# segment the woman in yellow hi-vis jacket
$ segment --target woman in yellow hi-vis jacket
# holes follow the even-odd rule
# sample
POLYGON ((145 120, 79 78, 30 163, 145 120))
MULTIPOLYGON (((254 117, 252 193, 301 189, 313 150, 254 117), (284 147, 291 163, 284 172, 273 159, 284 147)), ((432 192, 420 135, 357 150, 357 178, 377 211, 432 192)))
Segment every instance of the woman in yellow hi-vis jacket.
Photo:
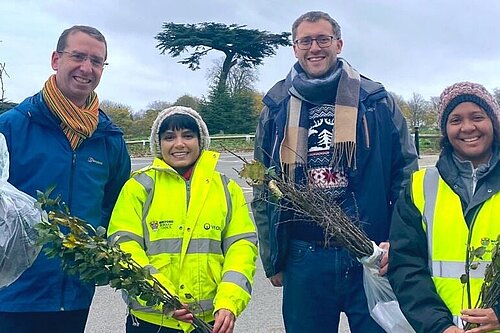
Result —
POLYGON ((401 309, 417 333, 462 333, 464 322, 476 323, 480 326, 467 332, 476 333, 500 330, 500 303, 488 309, 474 309, 484 277, 485 268, 491 261, 491 250, 500 232, 500 123, 500 110, 495 98, 481 85, 468 82, 459 82, 445 89, 440 97, 438 120, 443 137, 441 142, 442 150, 436 166, 418 171, 413 174, 411 182, 396 203, 391 226, 388 278, 399 301, 401 309), (468 249, 477 248, 487 243, 487 250, 484 257, 473 259, 480 264, 477 269, 471 269, 466 284, 460 281, 470 264, 467 258, 468 249))
POLYGON ((250 300, 257 253, 257 242, 256 231, 241 189, 234 181, 216 171, 219 154, 208 150, 209 138, 206 125, 197 112, 190 108, 175 106, 160 112, 151 129, 151 151, 157 156, 151 165, 134 173, 122 189, 111 218, 108 234, 110 241, 119 244, 122 250, 132 254, 132 258, 150 271, 172 293, 177 295, 186 308, 176 311, 171 315, 164 314, 160 308, 149 307, 140 299, 128 299, 130 311, 126 327, 127 333, 190 332, 194 330, 190 323, 193 314, 214 324, 214 333, 233 333, 235 319, 244 309, 250 300))

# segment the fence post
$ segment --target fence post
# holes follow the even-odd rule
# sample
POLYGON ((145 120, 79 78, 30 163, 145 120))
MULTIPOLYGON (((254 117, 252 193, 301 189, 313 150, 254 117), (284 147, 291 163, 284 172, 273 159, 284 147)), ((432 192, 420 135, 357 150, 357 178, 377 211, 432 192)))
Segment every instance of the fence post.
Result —
POLYGON ((417 157, 420 158, 419 143, 419 126, 415 126, 414 129, 414 141, 417 154, 417 157))

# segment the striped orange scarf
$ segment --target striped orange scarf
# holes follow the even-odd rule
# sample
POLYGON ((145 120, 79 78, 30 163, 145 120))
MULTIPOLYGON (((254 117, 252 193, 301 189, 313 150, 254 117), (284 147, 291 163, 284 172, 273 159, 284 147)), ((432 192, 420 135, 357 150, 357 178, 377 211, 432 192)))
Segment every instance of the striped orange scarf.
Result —
POLYGON ((43 97, 49 108, 61 121, 60 125, 70 144, 73 150, 76 150, 79 145, 86 139, 91 136, 97 127, 98 121, 98 115, 99 101, 96 93, 93 91, 87 99, 84 107, 78 107, 63 95, 56 84, 56 76, 52 75, 46 82, 42 91, 43 97))

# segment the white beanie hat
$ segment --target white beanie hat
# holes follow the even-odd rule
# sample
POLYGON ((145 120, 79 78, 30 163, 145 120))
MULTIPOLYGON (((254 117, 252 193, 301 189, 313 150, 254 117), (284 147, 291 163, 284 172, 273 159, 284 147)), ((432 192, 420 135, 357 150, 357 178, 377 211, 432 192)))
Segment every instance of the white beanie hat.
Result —
POLYGON ((155 156, 161 156, 161 153, 159 141, 159 130, 162 123, 166 118, 175 114, 181 114, 189 116, 195 120, 198 126, 200 135, 200 149, 204 150, 209 148, 210 140, 208 129, 200 114, 193 109, 188 107, 180 106, 173 106, 168 108, 167 108, 160 112, 154 122, 151 129, 150 142, 150 147, 151 153, 155 156))

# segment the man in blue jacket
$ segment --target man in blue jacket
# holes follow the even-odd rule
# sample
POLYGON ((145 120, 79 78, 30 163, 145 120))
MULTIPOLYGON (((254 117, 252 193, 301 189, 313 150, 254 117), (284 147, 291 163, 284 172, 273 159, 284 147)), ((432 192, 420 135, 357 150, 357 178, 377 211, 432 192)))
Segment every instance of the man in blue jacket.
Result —
MULTIPOLYGON (((417 169, 416 151, 408 133, 407 124, 395 102, 382 85, 360 75, 346 60, 337 57, 343 46, 340 27, 326 12, 308 12, 297 19, 292 27, 293 49, 298 62, 293 66, 285 79, 279 82, 267 93, 256 133, 255 158, 297 184, 308 183, 321 189, 325 195, 341 205, 354 222, 359 224, 373 241, 386 249, 392 208, 398 194, 412 171, 417 169)), ((283 316, 287 333, 334 332, 338 329, 340 312, 347 313, 351 332, 384 332, 370 317, 363 288, 362 266, 335 242, 325 242, 324 230, 309 218, 295 214, 270 203, 267 189, 263 186, 255 188, 253 206, 255 220, 258 228, 261 257, 266 274, 274 286, 283 286, 283 316)), ((387 270, 387 255, 381 261, 381 275, 387 270)))
MULTIPOLYGON (((94 226, 107 226, 114 204, 122 186, 130 175, 130 159, 121 131, 99 108, 99 100, 94 90, 99 83, 107 56, 107 45, 104 37, 96 28, 85 26, 73 26, 63 32, 58 41, 56 50, 52 53, 51 64, 56 73, 47 80, 41 92, 29 97, 16 107, 0 116, 0 131, 5 136, 10 156, 10 171, 9 182, 22 191, 36 198, 36 190, 42 191, 55 184, 54 196, 59 195, 68 206, 72 214, 85 220, 94 226)), ((90 305, 95 290, 94 285, 83 283, 75 276, 70 276, 62 272, 59 259, 48 259, 42 252, 31 267, 23 273, 19 279, 7 288, 0 290, 0 333, 49 333, 84 332, 90 305)))

